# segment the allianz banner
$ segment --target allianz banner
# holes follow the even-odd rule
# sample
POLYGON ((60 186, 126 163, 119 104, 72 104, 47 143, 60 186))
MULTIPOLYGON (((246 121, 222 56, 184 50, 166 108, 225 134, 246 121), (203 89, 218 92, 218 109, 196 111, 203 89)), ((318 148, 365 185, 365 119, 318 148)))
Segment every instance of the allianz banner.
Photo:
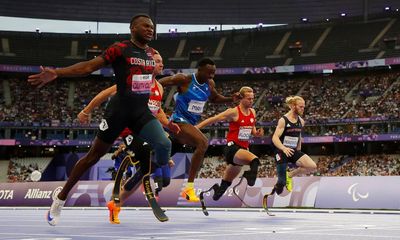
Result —
MULTIPOLYGON (((60 192, 65 182, 27 182, 25 183, 0 183, 0 206, 50 206, 53 198, 60 192)), ((94 206, 92 207, 104 206, 111 197, 114 182, 110 181, 79 181, 71 191, 66 202, 66 206, 94 206)), ((294 179, 294 189, 292 193, 284 191, 281 196, 274 195, 269 198, 269 207, 313 207, 319 183, 320 177, 303 177, 294 179)), ((261 207, 264 194, 269 193, 277 180, 273 178, 258 178, 253 188, 248 186, 246 180, 243 180, 242 184, 236 188, 238 194, 246 203, 252 207, 261 207)), ((160 205, 170 207, 182 206, 199 207, 199 203, 190 203, 180 196, 180 193, 187 183, 182 179, 172 179, 170 185, 162 190, 160 194, 160 205)), ((212 201, 212 192, 204 195, 208 207, 243 207, 242 203, 233 193, 233 187, 239 180, 237 178, 219 201, 212 201)), ((148 206, 143 191, 139 188, 128 199, 124 205, 128 206, 143 207, 148 206)), ((213 184, 220 183, 221 179, 217 178, 213 179, 195 179, 195 187, 197 194, 210 188, 213 184)))
MULTIPOLYGON (((375 209, 400 209, 400 176, 391 177, 383 176, 381 177, 300 177, 294 178, 294 185, 292 193, 285 190, 280 196, 275 194, 268 198, 268 207, 305 207, 328 208, 375 209)), ((65 182, 27 182, 25 183, 0 183, 0 206, 50 206, 54 196, 60 192, 65 182)), ((71 191, 66 202, 66 206, 90 206, 95 207, 104 206, 111 196, 114 183, 110 181, 79 181, 71 191)), ((248 186, 245 179, 237 189, 237 193, 250 207, 261 207, 263 195, 270 192, 276 182, 276 178, 258 178, 253 188, 248 186)), ((200 207, 200 203, 189 203, 179 195, 187 183, 182 179, 172 179, 170 185, 161 191, 159 205, 166 207, 186 206, 195 207, 200 207)), ((235 195, 232 187, 238 182, 237 178, 219 201, 212 201, 212 192, 204 195, 208 207, 245 207, 235 195)), ((143 192, 140 188, 125 202, 124 206, 143 207, 148 206, 143 192)), ((216 178, 212 179, 195 179, 195 187, 197 194, 208 189, 215 183, 220 183, 221 179, 216 178)))
POLYGON ((324 177, 321 179, 319 188, 316 199, 315 208, 339 208, 362 209, 400 209, 400 176, 366 176, 364 177, 360 176, 358 177, 324 177))

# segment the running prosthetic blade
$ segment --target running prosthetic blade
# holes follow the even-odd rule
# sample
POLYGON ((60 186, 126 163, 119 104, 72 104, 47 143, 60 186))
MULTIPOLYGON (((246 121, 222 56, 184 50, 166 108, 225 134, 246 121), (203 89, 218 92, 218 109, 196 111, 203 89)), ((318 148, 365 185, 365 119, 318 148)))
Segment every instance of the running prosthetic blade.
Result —
POLYGON ((218 189, 219 185, 217 183, 215 184, 209 189, 205 191, 203 191, 201 192, 199 198, 200 196, 200 201, 202 209, 203 212, 205 216, 209 216, 209 214, 207 210, 204 198, 204 194, 210 192, 212 190, 214 190, 214 192, 218 189))
POLYGON ((150 174, 147 174, 143 176, 142 181, 144 187, 145 193, 146 198, 150 207, 151 207, 153 212, 155 216, 159 221, 164 222, 169 220, 167 216, 166 216, 164 212, 159 205, 154 196, 150 181, 150 174))
POLYGON ((266 213, 270 216, 275 216, 275 214, 273 214, 269 211, 268 206, 268 197, 274 194, 275 192, 275 188, 273 188, 271 192, 264 195, 262 205, 266 213))
POLYGON ((121 183, 123 176, 123 174, 128 166, 132 161, 131 157, 130 156, 126 156, 121 163, 118 169, 118 171, 115 178, 113 190, 112 195, 112 199, 115 203, 119 203, 120 201, 119 196, 121 188, 121 183))
MULTIPOLYGON (((233 188, 233 192, 236 197, 240 200, 245 207, 252 207, 250 206, 243 201, 241 197, 237 194, 238 191, 236 189, 242 182, 245 177, 243 175, 240 179, 240 180, 233 188)), ((245 194, 247 189, 247 184, 246 187, 245 194)))

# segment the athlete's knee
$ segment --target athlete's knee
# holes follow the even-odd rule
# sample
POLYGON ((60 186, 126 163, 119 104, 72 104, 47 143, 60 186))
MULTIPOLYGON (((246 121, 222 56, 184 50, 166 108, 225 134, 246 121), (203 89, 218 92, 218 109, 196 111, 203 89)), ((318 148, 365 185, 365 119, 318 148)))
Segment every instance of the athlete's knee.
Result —
POLYGON ((197 142, 196 151, 198 151, 204 153, 207 151, 208 145, 208 141, 205 137, 200 139, 197 142))
POLYGON ((157 145, 158 145, 158 148, 164 150, 162 151, 166 151, 170 152, 171 150, 172 144, 170 140, 170 139, 165 136, 161 138, 160 138, 157 145))
POLYGON ((274 187, 275 188, 275 192, 279 195, 283 192, 284 186, 285 188, 286 182, 285 184, 279 183, 281 182, 277 182, 274 187))
POLYGON ((249 166, 250 164, 250 171, 257 172, 258 170, 259 164, 260 166, 260 161, 258 157, 256 157, 250 162, 249 166))
POLYGON ((310 157, 306 155, 307 157, 302 167, 306 168, 309 173, 310 171, 310 173, 315 171, 317 169, 317 165, 316 164, 310 157))
POLYGON ((243 176, 246 178, 249 186, 254 186, 255 182, 257 177, 258 169, 260 162, 258 158, 256 157, 251 161, 249 165, 250 165, 250 170, 244 172, 243 176))
POLYGON ((159 176, 155 176, 157 177, 154 177, 155 189, 157 193, 161 191, 163 187, 164 184, 163 181, 164 180, 163 177, 159 176))
POLYGON ((309 166, 310 171, 314 172, 317 168, 317 166, 315 162, 313 161, 310 162, 310 168, 309 166))

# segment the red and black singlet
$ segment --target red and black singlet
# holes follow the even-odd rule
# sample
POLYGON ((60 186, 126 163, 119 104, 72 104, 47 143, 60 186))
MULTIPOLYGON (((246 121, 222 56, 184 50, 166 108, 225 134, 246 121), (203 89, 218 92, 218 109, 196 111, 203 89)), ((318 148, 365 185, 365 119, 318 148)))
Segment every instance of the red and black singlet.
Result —
POLYGON ((255 117, 252 111, 250 109, 250 114, 246 116, 241 111, 239 106, 237 106, 238 114, 238 120, 233 122, 229 122, 229 131, 227 135, 227 142, 231 142, 232 141, 236 144, 242 147, 247 149, 249 146, 249 139, 251 138, 251 134, 252 130, 254 127, 256 122, 255 117))

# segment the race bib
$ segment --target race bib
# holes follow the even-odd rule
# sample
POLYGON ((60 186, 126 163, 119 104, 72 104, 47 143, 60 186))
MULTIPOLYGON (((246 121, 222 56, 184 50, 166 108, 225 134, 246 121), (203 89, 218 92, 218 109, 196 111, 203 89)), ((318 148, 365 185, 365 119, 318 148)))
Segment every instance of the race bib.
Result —
POLYGON ((205 101, 201 101, 191 100, 189 103, 188 110, 189 112, 199 115, 203 112, 204 108, 206 102, 205 101))
POLYGON ((298 144, 299 138, 297 137, 285 136, 284 139, 283 145, 290 148, 296 148, 298 144))
POLYGON ((252 127, 248 127, 244 126, 246 127, 241 127, 239 128, 238 139, 241 140, 249 140, 251 136, 252 127))
POLYGON ((150 110, 153 114, 157 114, 161 106, 161 102, 159 101, 157 101, 150 99, 148 103, 148 106, 150 110))
POLYGON ((141 75, 133 75, 132 78, 132 92, 139 94, 145 94, 150 93, 150 91, 152 83, 152 74, 145 74, 141 75))

